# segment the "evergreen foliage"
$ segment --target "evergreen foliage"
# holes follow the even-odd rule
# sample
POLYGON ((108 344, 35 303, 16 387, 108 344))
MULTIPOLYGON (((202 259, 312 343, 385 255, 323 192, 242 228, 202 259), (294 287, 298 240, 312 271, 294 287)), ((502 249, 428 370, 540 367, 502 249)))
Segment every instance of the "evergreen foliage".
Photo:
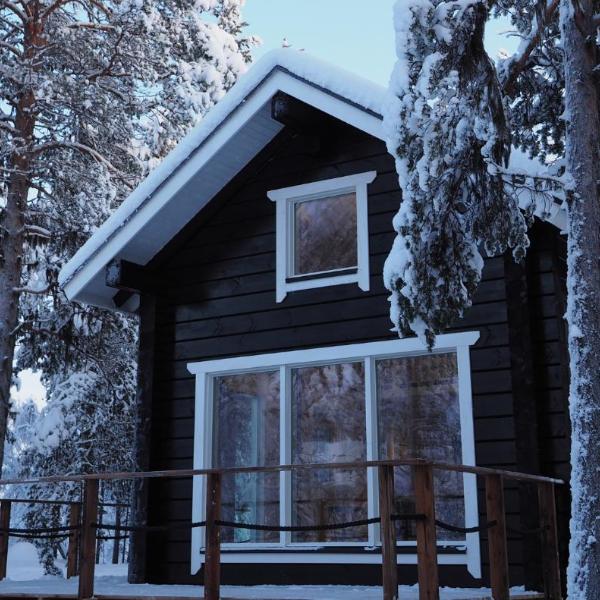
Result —
POLYGON ((600 89, 598 85, 600 2, 596 0, 524 0, 487 2, 483 0, 409 0, 397 2, 395 16, 398 60, 392 80, 386 119, 390 152, 395 156, 404 199, 394 223, 398 235, 385 266, 385 282, 391 293, 391 319, 402 336, 415 331, 433 347, 436 334, 458 321, 472 301, 483 268, 479 248, 495 255, 510 247, 516 260, 522 259, 528 245, 526 226, 539 195, 551 202, 559 195, 567 214, 568 303, 566 317, 569 328, 571 448, 571 533, 567 587, 569 597, 585 600, 596 599, 600 585, 600 547, 597 540, 600 499, 597 492, 600 481, 600 380, 596 363, 600 345, 600 201, 598 181, 600 158, 600 89), (493 15, 508 17, 522 41, 517 52, 493 65, 483 50, 483 35, 490 5, 493 15), (539 173, 526 178, 510 168, 510 143, 524 150, 539 164, 539 173), (523 202, 522 190, 530 188, 530 202, 523 202))
MULTIPOLYGON (((4 439, 9 403, 10 373, 25 368, 41 370, 49 403, 35 422, 34 440, 19 450, 20 476, 133 469, 136 321, 123 315, 68 302, 56 283, 60 269, 141 180, 233 84, 249 62, 253 38, 245 36, 240 11, 245 0, 24 0, 17 3, 0 0, 0 357, 0 440, 4 439)), ((43 497, 70 497, 79 490, 56 487, 31 491, 43 497)), ((50 516, 34 505, 25 517, 27 522, 45 523, 50 516)), ((42 547, 48 572, 54 571, 52 544, 44 543, 42 547)), ((121 500, 122 490, 106 491, 121 500)))
MULTIPOLYGON (((510 248, 516 261, 523 259, 528 245, 527 228, 540 196, 551 202, 559 184, 552 174, 526 181, 508 167, 512 145, 517 145, 543 162, 562 147, 563 126, 554 119, 560 77, 552 77, 561 55, 550 40, 527 54, 526 64, 538 60, 545 66, 531 75, 523 73, 519 54, 494 65, 484 49, 485 24, 490 17, 487 2, 413 0, 397 3, 395 15, 398 60, 391 79, 389 99, 384 115, 389 149, 395 158, 404 200, 393 224, 398 235, 385 265, 384 280, 391 293, 391 319, 401 336, 413 332, 423 337, 431 348, 437 335, 458 321, 470 304, 481 277, 483 262, 481 254, 498 255, 510 248), (531 193, 524 195, 519 188, 526 183, 531 193), (511 96, 507 93, 509 79, 511 96)), ((526 12, 525 2, 495 5, 494 14, 509 16, 524 39, 528 39, 539 17, 537 11, 526 12)))

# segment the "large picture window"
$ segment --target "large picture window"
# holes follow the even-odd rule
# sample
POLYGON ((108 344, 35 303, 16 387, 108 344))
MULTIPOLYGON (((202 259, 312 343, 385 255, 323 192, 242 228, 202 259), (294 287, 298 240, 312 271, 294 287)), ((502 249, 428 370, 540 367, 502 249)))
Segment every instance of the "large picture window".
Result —
MULTIPOLYGON (((435 352, 428 352, 417 339, 395 340, 202 362, 189 365, 197 380, 195 468, 362 462, 367 460, 425 458, 439 463, 474 464, 469 357, 469 346, 476 341, 478 333, 439 335, 435 352)), ((222 518, 228 521, 277 525, 304 525, 338 523, 375 517, 378 513, 376 468, 364 469, 315 469, 278 472, 223 474, 222 518)), ((224 528, 222 535, 224 556, 243 561, 243 552, 253 551, 254 560, 261 549, 293 550, 296 562, 302 550, 320 548, 337 547, 336 553, 319 554, 321 560, 340 561, 340 546, 346 546, 356 562, 370 562, 377 558, 371 550, 381 544, 377 524, 344 529, 310 532, 271 532, 224 528)), ((435 470, 436 510, 439 519, 465 528, 477 524, 475 476, 435 470)), ((447 550, 439 555, 441 563, 466 564, 476 577, 479 570, 478 535, 438 530, 438 541, 447 550)), ((395 499, 397 513, 415 513, 411 468, 395 468, 395 499)), ((408 561, 416 538, 412 522, 397 522, 397 544, 406 548, 398 559, 408 561)), ((194 478, 194 520, 202 520, 204 508, 202 478, 194 478)), ((202 530, 194 530, 193 561, 199 567, 201 559, 202 530)))

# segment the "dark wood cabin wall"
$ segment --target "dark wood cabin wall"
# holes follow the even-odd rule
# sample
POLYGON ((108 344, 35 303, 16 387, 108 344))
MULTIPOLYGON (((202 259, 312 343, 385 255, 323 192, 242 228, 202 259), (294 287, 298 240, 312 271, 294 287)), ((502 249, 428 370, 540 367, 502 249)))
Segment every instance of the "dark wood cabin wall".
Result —
MULTIPOLYGON (((391 220, 401 201, 394 164, 383 143, 348 127, 330 136, 318 154, 312 153, 285 130, 211 203, 210 210, 201 214, 165 250, 152 266, 163 283, 157 305, 156 344, 156 373, 153 417, 152 467, 158 469, 191 468, 193 453, 194 379, 186 370, 187 362, 224 357, 394 338, 390 330, 387 293, 382 284, 382 265, 394 238, 391 220), (369 216, 371 291, 364 293, 354 284, 292 293, 280 304, 275 303, 275 205, 266 198, 267 190, 376 169, 378 176, 369 187, 369 216)), ((481 339, 471 352, 476 451, 478 465, 513 469, 517 466, 503 257, 487 259, 475 303, 457 329, 481 331, 481 339)), ((149 559, 148 571, 155 582, 197 582, 189 575, 191 533, 173 527, 189 523, 191 512, 191 481, 185 480, 153 481, 149 518, 152 523, 169 525, 174 528, 157 536, 149 559)), ((335 572, 347 582, 378 583, 379 567, 327 566, 320 569, 310 566, 270 568, 268 574, 275 579, 302 574, 303 582, 332 581, 335 572)), ((520 540, 511 534, 509 545, 511 581, 518 585, 523 579, 523 564, 520 540)), ((262 570, 225 564, 224 578, 260 581, 262 570)), ((519 499, 516 487, 506 485, 508 524, 518 526, 519 499)), ((462 568, 445 568, 441 575, 460 572, 466 583, 475 583, 462 568)), ((484 533, 482 547, 485 577, 488 571, 484 533)), ((415 580, 414 568, 407 568, 405 577, 415 580)), ((480 507, 486 506, 480 495, 480 507)))
MULTIPOLYGON (((568 410, 569 366, 566 323, 564 316, 566 309, 566 236, 562 235, 557 228, 545 223, 536 223, 530 234, 532 246, 527 258, 532 336, 533 340, 538 430, 540 451, 539 456, 541 474, 560 478, 568 482, 570 478, 570 422, 568 410)), ((559 534, 560 554, 564 577, 568 555, 570 504, 570 495, 568 486, 557 487, 557 508, 559 519, 559 534)))

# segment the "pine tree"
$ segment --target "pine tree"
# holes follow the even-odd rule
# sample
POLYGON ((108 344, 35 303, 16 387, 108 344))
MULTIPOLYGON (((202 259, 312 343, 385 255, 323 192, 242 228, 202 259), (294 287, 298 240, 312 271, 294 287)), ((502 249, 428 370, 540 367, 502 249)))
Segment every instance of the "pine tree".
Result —
MULTIPOLYGON (((44 365, 46 382, 50 387, 81 369, 102 372, 107 351, 132 335, 122 331, 124 320, 92 309, 67 304, 56 283, 60 268, 141 178, 229 88, 246 65, 253 40, 242 35, 241 0, 116 1, 24 0, 17 2, 0 0, 0 443, 0 465, 2 461, 16 342, 24 348, 18 359, 19 367, 44 365), (100 327, 107 343, 101 349, 94 335, 100 327)), ((135 328, 133 323, 125 324, 127 330, 135 328)))
MULTIPOLYGON (((135 363, 126 345, 120 348, 113 348, 114 360, 123 370, 111 369, 111 380, 93 370, 72 372, 69 376, 60 376, 51 388, 52 398, 32 424, 28 436, 30 441, 20 448, 18 459, 18 473, 21 478, 59 474, 72 474, 133 469, 133 447, 126 442, 134 437, 135 407, 131 381, 135 381, 135 363)), ((81 486, 70 482, 61 482, 57 484, 25 486, 19 492, 22 497, 41 500, 79 501, 81 497, 81 486)), ((22 520, 27 528, 64 526, 67 521, 66 507, 51 507, 41 504, 28 505, 22 520)), ((57 576, 60 572, 55 562, 61 539, 35 541, 45 573, 57 576)), ((103 489, 103 501, 108 502, 129 503, 129 482, 105 482, 103 489)))
MULTIPOLYGON (((253 38, 244 37, 240 9, 245 0, 109 1, 22 0, 16 3, 0 0, 0 358, 0 442, 4 441, 12 371, 28 367, 41 370, 49 404, 34 426, 37 442, 19 450, 20 476, 134 468, 133 458, 136 320, 68 302, 56 284, 60 269, 139 181, 226 92, 249 62, 253 38)), ((79 492, 70 486, 33 489, 28 492, 43 497, 71 497, 79 492)), ((61 517, 32 504, 24 518, 32 525, 61 517)), ((54 546, 46 541, 38 545, 47 572, 54 572, 54 546)), ((124 490, 106 490, 114 495, 124 490)))
POLYGON ((572 520, 568 587, 571 598, 594 599, 600 586, 600 546, 597 542, 597 516, 600 512, 599 482, 600 460, 600 377, 594 364, 600 332, 600 207, 597 176, 600 159, 600 139, 598 83, 593 74, 598 68, 598 40, 596 33, 600 17, 599 0, 559 0, 542 1, 520 0, 513 2, 410 0, 396 3, 395 14, 398 59, 392 79, 385 118, 389 150, 395 157, 404 200, 394 221, 397 237, 384 269, 385 284, 391 292, 391 318, 400 335, 418 333, 433 347, 436 335, 458 320, 470 305, 482 273, 481 249, 490 256, 511 248, 516 261, 522 259, 528 247, 527 227, 537 200, 558 195, 566 200, 568 216, 568 320, 571 361, 570 407, 572 428, 572 520), (487 19, 492 15, 508 16, 522 39, 518 52, 494 65, 486 54, 482 42, 487 19), (511 144, 521 147, 540 162, 540 175, 527 178, 509 168, 511 144))
POLYGON ((597 74, 600 56, 597 41, 597 29, 600 18, 600 2, 589 0, 561 0, 560 13, 562 47, 564 51, 567 197, 568 219, 568 276, 567 281, 570 366, 570 411, 572 431, 571 463, 572 467, 571 484, 572 499, 567 587, 569 598, 587 599, 597 598, 600 587, 600 546, 598 542, 600 506, 600 378, 596 361, 600 351, 600 266, 598 262, 600 251, 600 189, 598 179, 600 160, 600 97, 597 74))

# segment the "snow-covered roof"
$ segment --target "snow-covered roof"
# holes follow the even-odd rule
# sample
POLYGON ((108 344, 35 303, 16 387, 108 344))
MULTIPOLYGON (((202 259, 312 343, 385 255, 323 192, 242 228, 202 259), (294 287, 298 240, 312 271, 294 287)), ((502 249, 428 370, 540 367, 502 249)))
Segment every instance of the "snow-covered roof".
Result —
POLYGON ((263 148, 277 135, 284 125, 271 118, 270 101, 279 90, 383 140, 380 112, 385 95, 385 88, 356 75, 304 53, 282 48, 268 53, 241 77, 226 95, 135 190, 80 249, 61 271, 58 281, 70 299, 112 309, 115 290, 105 285, 105 267, 112 259, 119 258, 145 265, 263 148))
MULTIPOLYGON (((224 97, 135 190, 80 249, 61 271, 59 281, 70 300, 114 309, 113 297, 116 290, 105 285, 105 266, 116 258, 145 265, 259 152, 279 133, 283 125, 271 117, 270 101, 277 92, 281 91, 380 139, 385 140, 381 115, 386 96, 386 88, 303 52, 284 49, 270 52, 248 70, 224 97)), ((136 301, 120 308, 134 310, 136 301)), ((556 212, 555 218, 560 220, 563 212, 556 212)))

